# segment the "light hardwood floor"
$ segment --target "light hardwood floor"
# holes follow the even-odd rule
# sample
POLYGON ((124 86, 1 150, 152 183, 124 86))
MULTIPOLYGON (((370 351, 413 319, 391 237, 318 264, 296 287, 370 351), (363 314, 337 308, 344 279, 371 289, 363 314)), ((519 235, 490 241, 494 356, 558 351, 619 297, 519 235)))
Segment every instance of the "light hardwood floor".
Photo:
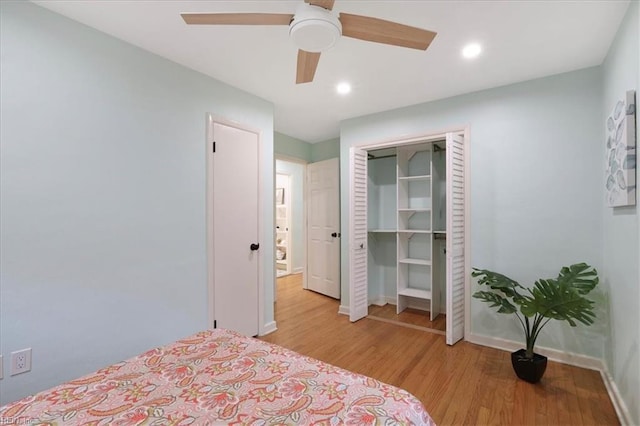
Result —
POLYGON ((349 322, 348 317, 337 313, 339 304, 336 300, 302 289, 301 274, 277 279, 277 300, 275 313, 278 330, 262 339, 343 368, 373 377, 384 382, 406 389, 420 399, 438 425, 614 425, 619 423, 599 373, 550 361, 545 375, 539 384, 533 385, 517 379, 513 373, 508 352, 462 342, 451 347, 445 344, 444 336, 432 333, 365 318, 355 323, 349 322))
POLYGON ((410 308, 408 308, 399 314, 396 314, 396 306, 388 304, 383 306, 372 305, 369 307, 368 318, 378 320, 402 324, 406 326, 411 326, 431 331, 440 334, 444 334, 446 329, 446 318, 444 314, 439 315, 431 322, 429 312, 410 308))

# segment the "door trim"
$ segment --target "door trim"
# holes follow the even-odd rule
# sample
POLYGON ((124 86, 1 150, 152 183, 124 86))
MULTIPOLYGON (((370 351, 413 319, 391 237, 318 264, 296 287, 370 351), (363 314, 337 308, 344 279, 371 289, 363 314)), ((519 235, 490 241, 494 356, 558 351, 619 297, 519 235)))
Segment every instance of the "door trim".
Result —
MULTIPOLYGON (((471 335, 470 320, 471 299, 470 277, 471 265, 470 260, 471 232, 470 209, 470 167, 469 160, 470 128, 468 124, 465 126, 455 126, 432 132, 423 132, 416 134, 387 138, 375 141, 356 143, 349 148, 349 160, 354 149, 370 150, 414 144, 420 142, 429 142, 444 139, 447 133, 456 133, 463 134, 465 146, 465 212, 464 216, 465 230, 465 246, 464 250, 465 262, 465 281, 464 304, 465 308, 464 319, 464 340, 471 335)), ((349 190, 347 196, 347 201, 350 206, 353 202, 350 188, 353 184, 354 177, 350 169, 352 164, 349 164, 349 190)), ((349 281, 347 284, 350 292, 351 290, 351 258, 349 258, 349 281)), ((344 314, 348 314, 347 309, 342 310, 342 303, 339 313, 344 314)), ((349 223, 349 240, 353 231, 349 223)))
MULTIPOLYGON (((206 247, 207 279, 207 306, 208 310, 207 327, 214 328, 215 307, 212 295, 214 294, 214 266, 211 260, 214 249, 213 208, 213 154, 212 150, 213 136, 213 125, 216 123, 253 133, 257 136, 258 168, 262 157, 262 132, 258 129, 230 120, 212 113, 205 113, 205 119, 206 123, 205 140, 206 169, 205 178, 206 198, 205 205, 206 247)), ((258 334, 262 335, 265 329, 264 312, 264 294, 263 251, 257 250, 258 286, 258 322, 257 326, 258 334)), ((262 240, 264 227, 263 219, 264 215, 263 199, 264 195, 259 180, 256 184, 258 188, 258 235, 262 240)), ((275 320, 272 327, 275 329, 275 320)))
MULTIPOLYGON (((287 248, 286 257, 287 255, 286 271, 286 275, 289 275, 293 273, 293 258, 291 257, 294 251, 293 248, 293 240, 291 237, 293 233, 292 191, 291 189, 293 185, 292 183, 293 179, 291 174, 275 170, 275 174, 276 176, 274 181, 276 189, 278 188, 277 182, 280 175, 285 178, 287 182, 284 191, 284 199, 283 201, 287 209, 286 226, 285 234, 286 233, 287 248)), ((277 203, 274 215, 276 221, 278 220, 277 211, 277 203)), ((276 278, 278 277, 277 272, 278 271, 277 264, 277 255, 276 257, 276 263, 275 267, 276 273, 276 278)), ((275 296, 276 292, 276 288, 274 288, 274 302, 277 298, 275 296)), ((277 254, 277 246, 273 252, 277 254)), ((277 242, 277 230, 276 232, 276 244, 277 242)))

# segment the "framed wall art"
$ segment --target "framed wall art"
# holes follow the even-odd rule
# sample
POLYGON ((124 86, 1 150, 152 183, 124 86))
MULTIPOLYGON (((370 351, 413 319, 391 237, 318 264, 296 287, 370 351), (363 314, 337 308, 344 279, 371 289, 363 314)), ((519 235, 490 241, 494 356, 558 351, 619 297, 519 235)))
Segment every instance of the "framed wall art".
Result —
POLYGON ((628 90, 622 100, 618 100, 606 121, 606 170, 605 183, 607 203, 609 207, 630 206, 636 204, 636 103, 634 90, 628 90))

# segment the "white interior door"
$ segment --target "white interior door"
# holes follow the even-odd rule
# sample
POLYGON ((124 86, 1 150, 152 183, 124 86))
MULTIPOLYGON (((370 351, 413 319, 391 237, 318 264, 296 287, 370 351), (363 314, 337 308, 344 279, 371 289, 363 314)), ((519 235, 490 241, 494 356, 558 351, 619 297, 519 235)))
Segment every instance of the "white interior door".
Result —
POLYGON ((260 257, 259 244, 259 157, 258 134, 229 125, 213 122, 210 126, 212 145, 209 149, 209 158, 208 177, 213 190, 208 192, 211 216, 208 216, 209 241, 209 278, 212 291, 214 326, 235 330, 250 337, 259 333, 258 302, 260 257))
POLYGON ((307 268, 308 268, 307 288, 334 298, 340 299, 340 264, 339 181, 339 158, 312 163, 307 166, 307 192, 308 214, 307 224, 308 246, 307 268))
POLYGON ((350 158, 350 176, 351 180, 350 209, 350 286, 349 314, 351 321, 356 321, 368 315, 368 296, 367 259, 368 253, 366 245, 367 241, 367 152, 363 150, 352 148, 350 158))
POLYGON ((447 284, 446 307, 446 343, 451 345, 464 338, 464 328, 465 306, 464 302, 466 277, 465 270, 465 148, 463 136, 448 133, 446 139, 446 156, 447 160, 446 169, 446 202, 447 220, 446 261, 447 284))

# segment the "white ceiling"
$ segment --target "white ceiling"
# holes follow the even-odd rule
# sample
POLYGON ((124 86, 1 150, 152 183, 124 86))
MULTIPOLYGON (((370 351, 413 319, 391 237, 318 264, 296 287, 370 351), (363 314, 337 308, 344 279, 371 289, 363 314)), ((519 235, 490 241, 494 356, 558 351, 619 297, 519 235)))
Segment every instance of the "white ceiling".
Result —
POLYGON ((601 64, 629 4, 629 0, 581 1, 442 1, 428 0, 398 1, 337 0, 333 11, 371 16, 436 31, 438 35, 427 51, 422 51, 361 41, 344 37, 330 50, 322 54, 313 83, 295 85, 295 74, 297 49, 289 39, 287 26, 187 26, 180 17, 180 12, 249 12, 294 13, 300 0, 270 1, 147 1, 43 0, 35 3, 166 58, 270 101, 275 105, 275 130, 311 143, 338 137, 340 120, 601 64), (472 40, 483 44, 483 55, 472 61, 462 59, 460 49, 472 40), (334 85, 343 80, 351 82, 354 90, 346 98, 336 94, 334 85))

